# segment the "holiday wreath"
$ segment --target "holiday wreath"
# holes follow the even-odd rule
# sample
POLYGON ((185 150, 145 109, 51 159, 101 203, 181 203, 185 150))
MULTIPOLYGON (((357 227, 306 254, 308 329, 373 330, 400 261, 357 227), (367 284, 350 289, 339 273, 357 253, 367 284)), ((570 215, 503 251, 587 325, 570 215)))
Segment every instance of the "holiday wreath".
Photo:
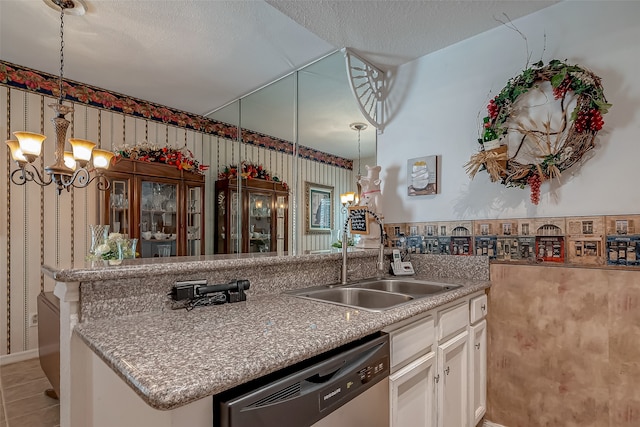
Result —
POLYGON ((531 187, 531 203, 538 204, 540 185, 545 180, 559 177, 561 172, 569 168, 579 161, 585 153, 593 148, 595 136, 604 124, 602 117, 611 106, 605 99, 600 78, 591 72, 576 65, 570 65, 558 60, 552 60, 546 66, 540 61, 507 82, 506 86, 487 105, 488 114, 483 120, 482 137, 478 140, 483 147, 481 151, 473 155, 465 167, 472 179, 479 170, 487 170, 492 181, 499 181, 506 186, 531 187), (526 123, 522 115, 524 108, 516 103, 521 96, 535 88, 542 90, 545 82, 550 82, 554 99, 559 101, 561 117, 552 125, 552 119, 544 120, 539 130, 530 118, 526 123), (521 150, 529 151, 528 158, 536 160, 529 163, 522 162, 521 150), (501 143, 490 147, 489 142, 497 140, 501 143), (509 134, 518 136, 509 138, 509 134))

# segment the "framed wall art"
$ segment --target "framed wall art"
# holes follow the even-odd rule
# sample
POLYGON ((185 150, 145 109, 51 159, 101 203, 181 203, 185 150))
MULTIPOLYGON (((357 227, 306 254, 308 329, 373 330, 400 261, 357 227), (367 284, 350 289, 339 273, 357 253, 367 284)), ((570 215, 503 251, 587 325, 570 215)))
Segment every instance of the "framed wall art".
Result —
POLYGON ((427 156, 409 159, 407 163, 407 183, 409 196, 432 195, 438 194, 439 190, 438 179, 438 155, 427 156))
POLYGON ((334 223, 334 187, 307 182, 305 182, 305 234, 317 234, 330 233, 334 223))

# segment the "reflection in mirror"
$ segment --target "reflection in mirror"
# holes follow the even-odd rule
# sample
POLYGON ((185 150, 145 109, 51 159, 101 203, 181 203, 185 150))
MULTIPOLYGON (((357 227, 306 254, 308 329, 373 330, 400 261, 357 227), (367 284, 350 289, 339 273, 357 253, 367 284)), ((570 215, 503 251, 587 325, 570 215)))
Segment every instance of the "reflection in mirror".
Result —
MULTIPOLYGON (((249 229, 252 222, 251 211, 243 208, 243 212, 249 217, 241 221, 244 225, 240 231, 244 245, 245 251, 252 252, 266 251, 271 252, 275 251, 277 230, 277 198, 283 196, 282 192, 287 190, 279 182, 286 183, 286 186, 293 184, 294 179, 293 160, 293 142, 295 137, 296 87, 296 73, 284 77, 248 95, 241 100, 240 117, 243 139, 241 146, 241 160, 249 166, 247 172, 252 179, 251 186, 247 185, 249 193, 246 199, 250 201, 257 197, 265 202, 264 212, 268 208, 269 216, 261 219, 260 234, 274 237, 266 246, 261 238, 251 237, 259 235, 249 229), (276 182, 256 188, 259 178, 264 178, 276 182)), ((284 242, 291 242, 292 229, 291 222, 279 237, 284 242)), ((293 204, 290 195, 287 199, 287 207, 293 204)), ((287 249, 291 253, 291 243, 287 249)))
POLYGON ((266 231, 262 225, 259 232, 250 230, 249 203, 256 198, 241 195, 245 190, 235 181, 235 205, 221 203, 219 194, 209 198, 217 213, 213 239, 216 243, 215 253, 240 252, 253 251, 248 239, 259 239, 267 236, 285 237, 275 242, 279 253, 284 248, 289 254, 330 251, 345 218, 339 198, 340 193, 356 191, 356 176, 359 170, 366 175, 365 165, 376 165, 376 132, 372 125, 358 133, 351 128, 351 124, 365 121, 357 106, 349 85, 343 53, 336 52, 302 69, 242 98, 236 103, 207 116, 225 123, 238 124, 242 130, 242 142, 237 141, 237 135, 221 144, 217 167, 218 173, 225 173, 229 166, 244 162, 252 167, 243 171, 254 178, 252 184, 258 183, 265 188, 251 188, 251 194, 256 191, 263 195, 273 190, 271 206, 273 230, 266 231), (324 234, 305 234, 305 218, 304 191, 304 182, 333 187, 334 200, 331 204, 335 222, 329 226, 333 232, 324 234), (271 181, 268 185, 258 179, 268 173, 271 181), (233 250, 221 250, 230 243, 227 239, 233 239, 233 250), (286 230, 284 236, 278 232, 278 228, 286 230), (286 182, 273 184, 273 180, 286 182), (226 220, 229 214, 234 218, 226 220))
MULTIPOLYGON (((366 175, 365 165, 376 165, 376 130, 371 126, 361 130, 359 135, 350 125, 365 121, 352 94, 347 75, 344 54, 338 51, 300 70, 298 74, 298 85, 299 105, 298 110, 299 182, 307 182, 334 187, 333 217, 337 220, 330 226, 334 231, 343 228, 346 215, 339 200, 340 194, 357 191, 356 176, 360 174, 366 175), (316 151, 306 151, 305 146, 316 151)), ((337 231, 329 234, 313 234, 301 233, 297 236, 301 252, 331 251, 339 235, 337 231)), ((300 191, 304 191, 303 186, 299 184, 300 191)))
MULTIPOLYGON (((237 238, 240 218, 236 215, 229 216, 229 221, 223 221, 232 206, 237 206, 237 200, 225 200, 225 195, 220 195, 214 190, 209 190, 205 198, 207 206, 207 228, 212 231, 212 237, 205 239, 207 246, 206 253, 216 253, 239 252, 240 248, 240 243, 237 238)), ((241 151, 238 139, 238 127, 240 123, 240 100, 237 100, 206 116, 231 126, 227 137, 217 136, 216 152, 211 155, 210 159, 216 159, 216 163, 209 165, 219 173, 229 166, 236 164, 239 160, 241 151)), ((212 174, 212 182, 205 183, 208 189, 215 189, 217 174, 212 174)), ((239 188, 233 194, 237 196, 239 188)))

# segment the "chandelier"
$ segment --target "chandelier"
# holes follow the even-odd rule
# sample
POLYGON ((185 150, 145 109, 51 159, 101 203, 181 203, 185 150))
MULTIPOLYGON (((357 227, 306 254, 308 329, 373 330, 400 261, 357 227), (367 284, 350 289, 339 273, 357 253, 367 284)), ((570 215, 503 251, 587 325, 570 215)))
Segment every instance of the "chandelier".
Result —
POLYGON ((357 206, 359 203, 361 192, 361 186, 360 182, 361 174, 361 137, 360 133, 368 127, 365 123, 354 122, 348 126, 353 130, 358 131, 358 138, 357 142, 358 146, 358 171, 356 177, 357 192, 352 192, 342 193, 340 196, 341 203, 343 206, 343 212, 346 212, 347 208, 351 206, 357 206))
POLYGON ((14 184, 23 185, 30 181, 44 187, 55 183, 59 195, 63 189, 70 191, 71 187, 80 188, 87 187, 92 181, 96 181, 98 189, 102 191, 109 189, 110 183, 102 173, 109 167, 114 154, 109 151, 95 148, 97 144, 84 139, 69 138, 69 142, 73 152, 65 151, 65 140, 70 121, 65 118, 66 114, 73 112, 73 107, 63 104, 64 97, 63 86, 64 54, 64 17, 65 11, 76 14, 84 14, 84 6, 77 0, 44 0, 48 5, 60 10, 60 71, 58 84, 59 96, 57 102, 48 105, 56 114, 52 121, 54 125, 56 134, 55 145, 55 163, 44 168, 45 175, 32 163, 41 156, 42 144, 46 136, 31 132, 22 131, 12 132, 17 139, 5 141, 11 152, 12 158, 19 167, 11 173, 11 180, 14 184))

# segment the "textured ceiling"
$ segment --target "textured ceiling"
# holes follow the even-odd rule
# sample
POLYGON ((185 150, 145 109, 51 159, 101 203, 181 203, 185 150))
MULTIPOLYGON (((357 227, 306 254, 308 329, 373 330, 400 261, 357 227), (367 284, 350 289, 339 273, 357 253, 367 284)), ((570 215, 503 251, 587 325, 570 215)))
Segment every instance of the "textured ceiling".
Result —
POLYGON ((349 47, 355 49, 369 60, 382 66, 399 65, 443 48, 498 26, 508 18, 513 20, 558 2, 559 1, 467 0, 463 1, 443 0, 438 1, 358 0, 320 0, 308 1, 286 0, 265 0, 270 4, 324 40, 337 47, 349 47))
MULTIPOLYGON (((88 10, 84 17, 66 17, 66 74, 69 78, 201 114, 214 109, 255 89, 337 48, 352 47, 376 63, 390 65, 404 63, 499 25, 494 17, 502 18, 505 12, 512 20, 547 6, 556 1, 376 1, 372 0, 308 1, 127 1, 87 0, 88 10)), ((0 5, 0 57, 5 60, 56 74, 58 69, 58 14, 39 0, 1 0, 0 5)))

